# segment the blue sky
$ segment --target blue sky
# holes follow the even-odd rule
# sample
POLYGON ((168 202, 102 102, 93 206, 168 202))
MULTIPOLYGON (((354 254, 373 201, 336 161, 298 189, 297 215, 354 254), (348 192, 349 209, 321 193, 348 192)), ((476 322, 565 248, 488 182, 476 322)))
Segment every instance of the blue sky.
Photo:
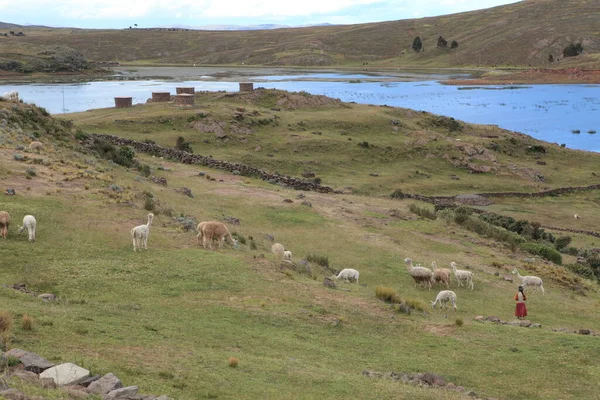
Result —
POLYGON ((0 21, 21 24, 32 24, 65 27, 92 28, 125 28, 137 23, 139 27, 169 26, 242 25, 270 24, 299 25, 324 23, 349 24, 415 18, 461 12, 518 2, 515 0, 315 0, 110 0, 0 0, 0 21))

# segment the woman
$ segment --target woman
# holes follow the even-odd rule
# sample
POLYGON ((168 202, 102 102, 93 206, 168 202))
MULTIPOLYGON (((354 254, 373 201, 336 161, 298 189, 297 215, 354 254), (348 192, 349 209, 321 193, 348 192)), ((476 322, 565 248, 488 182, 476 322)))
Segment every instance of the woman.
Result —
POLYGON ((516 316, 520 319, 522 319, 527 316, 527 311, 526 307, 525 302, 527 299, 526 295, 525 295, 523 286, 519 286, 517 294, 515 296, 515 301, 517 302, 515 312, 515 316, 516 316))

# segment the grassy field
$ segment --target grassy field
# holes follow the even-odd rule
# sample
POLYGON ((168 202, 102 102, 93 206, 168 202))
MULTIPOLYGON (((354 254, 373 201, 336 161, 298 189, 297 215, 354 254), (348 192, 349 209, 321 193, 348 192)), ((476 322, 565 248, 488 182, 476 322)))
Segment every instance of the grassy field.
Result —
MULTIPOLYGON (((31 291, 56 293, 58 301, 48 303, 8 288, 0 288, 0 310, 10 311, 16 321, 7 345, 37 352, 55 363, 72 361, 98 374, 113 372, 128 385, 138 385, 142 393, 166 394, 175 399, 228 398, 319 398, 460 399, 464 394, 438 389, 428 389, 363 376, 361 371, 434 372, 482 397, 536 399, 579 399, 596 397, 595 379, 599 375, 597 338, 552 331, 557 328, 600 330, 599 287, 547 262, 524 263, 525 255, 452 224, 419 218, 407 209, 413 202, 382 197, 397 188, 433 194, 508 188, 535 189, 540 185, 514 177, 469 174, 425 155, 446 140, 485 143, 482 132, 531 143, 535 141, 490 127, 466 126, 462 133, 450 134, 426 125, 432 116, 403 110, 352 105, 322 111, 302 109, 278 112, 278 127, 261 125, 248 137, 249 144, 216 143, 212 133, 208 145, 185 128, 189 117, 208 110, 210 118, 232 118, 239 99, 198 96, 198 110, 179 110, 167 104, 151 104, 127 110, 101 110, 66 116, 76 124, 52 124, 25 111, 16 115, 10 104, 0 103, 3 118, 10 122, 2 131, 0 178, 3 187, 15 187, 17 196, 2 196, 2 207, 13 216, 8 239, 0 243, 0 283, 25 283, 31 291), (70 137, 77 130, 106 132, 173 145, 177 135, 184 134, 197 152, 271 168, 295 133, 307 148, 299 155, 288 149, 285 161, 274 165, 280 172, 295 173, 306 167, 295 165, 305 158, 326 184, 341 187, 353 184, 359 192, 340 195, 304 193, 312 208, 299 203, 298 192, 245 177, 139 154, 135 157, 169 182, 167 186, 156 185, 136 172, 78 151, 80 145, 70 137), (444 268, 452 261, 475 272, 475 290, 452 287, 458 295, 458 313, 428 309, 438 290, 416 289, 403 261, 406 256, 427 266, 434 259, 444 268), (528 304, 531 321, 543 327, 529 329, 475 322, 475 315, 496 315, 507 321, 513 319, 515 285, 502 279, 513 267, 542 276, 547 294, 530 294, 528 304), (287 270, 271 255, 268 234, 291 250, 296 261, 315 253, 328 258, 331 269, 354 268, 360 271, 360 285, 339 282, 339 290, 326 289, 321 281, 332 272, 311 262, 311 275, 287 270), (220 220, 229 215, 240 219, 240 225, 228 227, 247 243, 214 251, 198 249, 194 232, 185 231, 175 218, 182 216, 203 220, 220 220), (357 147, 358 139, 401 149, 388 171, 425 170, 419 160, 435 160, 440 177, 420 178, 371 177, 370 150, 357 147), (146 252, 133 253, 130 228, 146 221, 145 192, 154 194, 156 215, 146 252), (425 312, 401 313, 375 298, 376 286, 392 287, 402 297, 424 305, 425 312), (24 214, 34 214, 38 221, 37 243, 28 243, 25 236, 16 236, 16 226, 24 214), (57 126, 39 138, 47 145, 40 156, 14 150, 18 144, 26 145, 41 127, 57 126), (406 143, 420 137, 439 138, 413 154, 406 143), (25 312, 34 318, 34 330, 23 330, 19 321, 25 312), (449 170, 461 177, 440 190, 436 189, 449 170), (585 295, 564 285, 559 276, 579 281, 585 295), (391 118, 402 120, 400 132, 392 131, 391 118), (192 190, 193 199, 175 190, 183 186, 192 190), (301 119, 308 130, 287 128, 301 119), (352 144, 339 134, 339 129, 349 130, 352 144), (29 155, 29 161, 15 161, 14 153, 29 155), (239 358, 238 368, 227 366, 231 356, 239 358), (350 167, 338 168, 333 161, 349 163, 350 167), (268 150, 255 153, 257 143, 268 150), (348 126, 335 125, 336 118, 348 126)), ((598 191, 548 206, 545 199, 527 203, 505 200, 490 207, 495 211, 556 216, 552 224, 569 227, 572 221, 558 218, 561 208, 576 205, 586 224, 598 224, 595 199, 598 191)), ((594 167, 595 155, 546 145, 551 187, 582 183, 594 167), (576 154, 581 164, 576 167, 568 162, 576 154)), ((515 145, 510 161, 524 166, 536 163, 515 145)), ((66 398, 61 392, 23 387, 29 393, 52 399, 66 398)), ((264 119, 269 109, 245 102, 246 114, 256 109, 264 119)))
POLYGON ((596 0, 539 0, 528 1, 477 11, 435 17, 353 25, 316 27, 259 31, 171 31, 147 29, 115 30, 50 29, 35 27, 22 27, 25 37, 0 38, 0 56, 6 46, 32 44, 44 46, 60 44, 71 47, 92 61, 114 61, 144 65, 171 64, 199 65, 338 66, 365 69, 409 67, 531 67, 573 67, 598 68, 599 43, 595 38, 598 33, 597 18, 600 8, 596 0), (585 55, 563 60, 562 50, 572 42, 583 42, 585 55), (411 48, 415 36, 422 38, 423 52, 415 53, 411 48), (437 40, 441 34, 448 42, 448 49, 437 48, 437 40), (458 41, 458 48, 449 50, 452 40, 458 41), (549 62, 549 55, 553 55, 554 63, 549 62))

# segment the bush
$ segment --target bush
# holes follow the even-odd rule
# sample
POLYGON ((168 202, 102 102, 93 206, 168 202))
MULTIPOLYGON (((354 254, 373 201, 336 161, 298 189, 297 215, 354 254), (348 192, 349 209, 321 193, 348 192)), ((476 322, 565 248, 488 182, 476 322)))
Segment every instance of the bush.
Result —
POLYGON ((576 44, 571 43, 563 49, 563 57, 571 57, 580 55, 583 51, 583 47, 581 42, 576 44))
POLYGON ((570 236, 560 236, 562 237, 557 238, 554 243, 555 248, 559 251, 562 251, 571 243, 572 239, 570 236))
POLYGON ((445 208, 445 209, 438 210, 436 214, 438 218, 442 219, 448 223, 453 222, 456 216, 456 215, 454 211, 450 208, 445 208))
POLYGON ((538 255, 543 258, 547 260, 551 261, 558 265, 562 265, 562 256, 556 249, 546 246, 534 243, 522 243, 520 246, 522 250, 526 251, 534 255, 538 255))
POLYGON ((154 196, 152 193, 148 192, 144 192, 145 197, 144 208, 145 210, 150 211, 155 211, 155 205, 154 196))
POLYGON ((397 294, 393 288, 387 287, 378 286, 375 291, 376 297, 381 300, 388 303, 397 304, 401 304, 402 300, 397 294))
POLYGON ((367 148, 367 149, 371 147, 369 143, 366 141, 364 141, 359 143, 358 142, 358 146, 363 148, 367 148))
POLYGON ((403 199, 405 196, 401 189, 397 189, 389 196, 393 199, 403 199))
POLYGON ((437 217, 435 210, 431 210, 430 208, 426 207, 420 207, 414 203, 409 206, 409 210, 414 213, 420 216, 428 219, 435 220, 437 217))
POLYGON ((146 164, 142 165, 138 165, 138 170, 142 176, 146 177, 150 176, 152 172, 150 166, 146 164))
POLYGON ((110 160, 120 165, 127 167, 131 167, 134 163, 134 159, 135 153, 133 149, 129 146, 125 146, 118 149, 114 146, 108 142, 100 139, 95 138, 91 146, 90 145, 91 150, 96 151, 100 157, 110 160))
POLYGON ((461 317, 457 317, 455 320, 455 322, 456 326, 460 327, 463 326, 464 322, 463 318, 461 317))
POLYGON ((598 277, 593 269, 587 265, 581 264, 569 264, 564 266, 572 272, 577 274, 588 279, 592 279, 593 280, 598 279, 598 277))
POLYGON ((28 331, 33 329, 33 320, 28 314, 24 314, 22 318, 22 327, 24 330, 28 330, 28 331))
POLYGON ((310 262, 316 263, 316 264, 326 268, 329 268, 329 263, 328 256, 325 256, 317 254, 309 254, 306 256, 306 260, 310 262))
POLYGON ((180 136, 176 139, 176 143, 175 148, 179 150, 184 151, 191 153, 193 153, 190 143, 185 141, 184 137, 180 136))

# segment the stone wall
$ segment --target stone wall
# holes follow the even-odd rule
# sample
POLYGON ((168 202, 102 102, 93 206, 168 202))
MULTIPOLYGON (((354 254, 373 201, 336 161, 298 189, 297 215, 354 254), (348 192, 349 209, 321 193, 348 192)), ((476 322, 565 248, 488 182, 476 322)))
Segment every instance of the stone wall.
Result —
POLYGON ((193 87, 176 87, 176 94, 195 94, 195 88, 193 87))
POLYGON ((171 159, 186 164, 195 164, 226 171, 238 175, 252 177, 298 190, 313 191, 321 193, 343 193, 326 186, 320 185, 313 182, 287 176, 271 173, 243 164, 217 160, 212 158, 175 149, 162 147, 157 145, 132 140, 111 135, 99 134, 92 134, 92 137, 107 141, 113 144, 121 146, 130 146, 137 152, 147 153, 162 157, 171 159))
POLYGON ((123 108, 132 107, 132 97, 115 97, 114 99, 116 108, 123 108))
POLYGON ((242 92, 251 92, 254 90, 253 87, 253 83, 239 83, 239 91, 242 92))
POLYGON ((166 102, 170 101, 170 92, 152 92, 152 102, 166 102))
POLYGON ((189 106, 194 105, 194 102, 195 98, 194 94, 178 94, 174 96, 174 104, 177 105, 184 105, 189 106))

